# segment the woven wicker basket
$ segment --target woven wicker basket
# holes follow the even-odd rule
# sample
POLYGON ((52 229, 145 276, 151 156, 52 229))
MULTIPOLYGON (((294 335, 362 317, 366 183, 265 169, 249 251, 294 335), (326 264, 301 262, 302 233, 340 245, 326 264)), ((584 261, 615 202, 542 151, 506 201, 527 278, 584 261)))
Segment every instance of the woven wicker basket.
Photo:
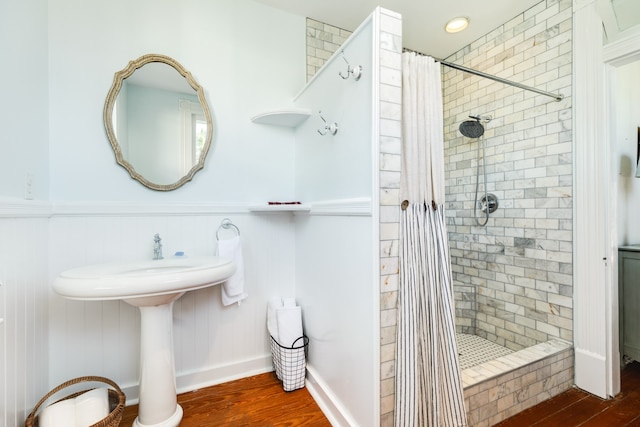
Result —
MULTIPOLYGON (((117 384, 109 379, 103 377, 93 376, 86 376, 73 379, 59 385, 44 396, 36 405, 25 421, 25 427, 38 427, 39 425, 37 413, 39 408, 46 401, 57 393, 66 388, 82 383, 92 383, 101 382, 109 385, 114 388, 108 390, 110 414, 102 420, 89 427, 118 427, 121 421, 126 400, 125 395, 117 384)), ((76 392, 57 401, 61 401, 74 398, 94 388, 89 388, 78 392, 76 392)))

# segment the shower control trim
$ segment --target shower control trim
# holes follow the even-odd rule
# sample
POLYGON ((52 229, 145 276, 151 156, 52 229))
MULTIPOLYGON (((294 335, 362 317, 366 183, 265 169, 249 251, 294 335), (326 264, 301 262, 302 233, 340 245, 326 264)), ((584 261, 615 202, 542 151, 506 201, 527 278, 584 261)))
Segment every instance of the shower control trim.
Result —
POLYGON ((488 208, 489 213, 493 213, 497 210, 499 205, 498 199, 493 193, 488 193, 479 200, 480 207, 482 212, 486 212, 488 208))

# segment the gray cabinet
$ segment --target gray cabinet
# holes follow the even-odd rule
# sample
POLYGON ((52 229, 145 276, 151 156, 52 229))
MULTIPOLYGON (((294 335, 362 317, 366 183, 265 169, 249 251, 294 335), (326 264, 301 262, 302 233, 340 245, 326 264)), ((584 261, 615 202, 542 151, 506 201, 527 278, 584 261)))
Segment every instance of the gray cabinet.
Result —
POLYGON ((640 245, 619 247, 618 276, 619 274, 619 307, 620 329, 620 348, 621 356, 627 356, 637 361, 640 361, 640 245))

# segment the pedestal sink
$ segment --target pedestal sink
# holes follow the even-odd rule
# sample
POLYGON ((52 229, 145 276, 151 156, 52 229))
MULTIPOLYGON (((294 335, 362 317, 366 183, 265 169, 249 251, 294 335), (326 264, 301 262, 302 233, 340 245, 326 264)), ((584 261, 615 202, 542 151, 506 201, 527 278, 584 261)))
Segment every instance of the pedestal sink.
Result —
POLYGON ((186 292, 218 284, 229 278, 236 271, 233 261, 218 257, 207 256, 203 257, 177 257, 159 260, 147 260, 135 262, 108 263, 82 267, 65 271, 54 281, 53 288, 59 294, 67 298, 79 300, 122 300, 139 308, 141 313, 141 356, 139 402, 139 412, 133 427, 174 427, 179 425, 183 412, 177 402, 172 333, 173 326, 172 311, 173 302, 186 292))

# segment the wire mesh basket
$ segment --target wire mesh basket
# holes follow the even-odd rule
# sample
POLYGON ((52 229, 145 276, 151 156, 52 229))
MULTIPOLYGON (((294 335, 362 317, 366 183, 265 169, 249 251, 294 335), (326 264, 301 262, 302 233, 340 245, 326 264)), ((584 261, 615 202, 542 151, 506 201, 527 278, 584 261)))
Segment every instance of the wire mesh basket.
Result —
POLYGON ((303 335, 294 341, 291 347, 284 347, 271 336, 271 350, 277 378, 282 381, 284 390, 291 391, 305 387, 306 367, 306 359, 309 342, 309 338, 303 335))

